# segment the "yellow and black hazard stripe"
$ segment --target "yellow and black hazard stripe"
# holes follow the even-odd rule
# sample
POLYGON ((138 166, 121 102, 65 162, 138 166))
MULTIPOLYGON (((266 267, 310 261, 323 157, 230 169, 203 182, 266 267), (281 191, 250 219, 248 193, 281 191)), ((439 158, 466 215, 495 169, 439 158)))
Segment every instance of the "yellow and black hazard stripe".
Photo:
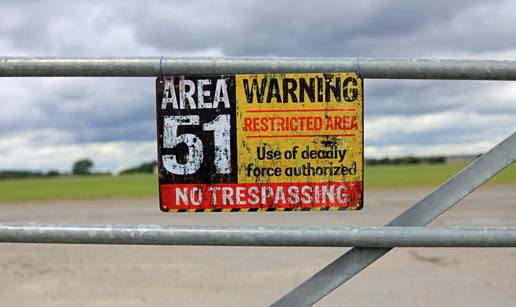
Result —
POLYGON ((359 210, 359 208, 347 207, 306 207, 284 208, 272 208, 218 208, 214 209, 210 208, 202 209, 171 209, 167 212, 174 212, 172 213, 183 212, 277 212, 300 211, 346 211, 353 210, 351 211, 359 210))

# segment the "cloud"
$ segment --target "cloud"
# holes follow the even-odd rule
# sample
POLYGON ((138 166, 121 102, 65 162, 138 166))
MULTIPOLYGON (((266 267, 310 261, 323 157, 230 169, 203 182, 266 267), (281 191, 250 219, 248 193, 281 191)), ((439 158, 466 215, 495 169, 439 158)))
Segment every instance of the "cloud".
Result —
MULTIPOLYGON (((172 1, 162 2, 136 1, 49 1, 0 1, 0 54, 15 56, 245 56, 303 56, 467 58, 513 59, 516 55, 513 39, 516 35, 513 15, 516 5, 513 1, 444 1, 420 2, 367 0, 351 4, 344 1, 279 1, 269 4, 258 1, 172 1)), ((75 158, 94 157, 99 167, 118 169, 122 166, 155 158, 155 99, 153 78, 1 78, 0 83, 0 168, 61 168, 60 161, 67 165, 75 158)), ((511 119, 516 113, 516 86, 511 82, 366 80, 365 111, 365 128, 366 154, 374 156, 434 153, 482 152, 514 131, 516 126, 511 119)))
POLYGON ((46 129, 48 130, 32 131, 9 137, 1 137, 0 142, 0 169, 11 169, 16 168, 37 169, 46 171, 52 169, 69 172, 73 163, 80 159, 89 158, 94 161, 96 171, 119 171, 130 166, 154 159, 157 155, 155 141, 123 141, 93 142, 82 144, 70 142, 68 134, 60 130, 46 129))
POLYGON ((403 115, 394 115, 381 117, 367 121, 365 126, 366 144, 371 145, 408 144, 423 146, 444 143, 466 144, 481 139, 497 140, 500 141, 511 132, 510 130, 514 120, 512 115, 508 114, 500 114, 488 116, 472 112, 454 111, 445 111, 443 112, 409 116, 403 115))

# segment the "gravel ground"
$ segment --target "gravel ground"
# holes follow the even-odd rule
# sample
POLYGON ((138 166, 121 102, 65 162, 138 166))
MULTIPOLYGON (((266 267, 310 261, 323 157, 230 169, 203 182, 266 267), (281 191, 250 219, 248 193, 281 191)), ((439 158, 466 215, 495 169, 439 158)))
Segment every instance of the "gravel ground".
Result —
MULTIPOLYGON (((219 306, 264 306, 272 302, 348 249, 341 248, 199 247, 64 245, 0 244, 0 306, 219 306)), ((473 249, 406 248, 394 250, 320 302, 321 306, 516 306, 516 249, 473 249)), ((198 225, 374 226, 383 225, 426 194, 428 189, 411 190, 367 191, 364 210, 356 212, 213 213, 166 214, 159 211, 156 199, 113 199, 6 204, 0 204, 0 222, 76 223, 163 223, 190 225, 198 225)), ((430 226, 516 226, 516 185, 481 188, 434 222, 430 226)))

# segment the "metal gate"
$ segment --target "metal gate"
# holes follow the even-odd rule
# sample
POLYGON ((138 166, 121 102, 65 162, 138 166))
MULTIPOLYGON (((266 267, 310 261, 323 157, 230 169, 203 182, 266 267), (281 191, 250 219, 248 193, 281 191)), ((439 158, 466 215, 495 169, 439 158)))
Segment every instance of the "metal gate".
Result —
MULTIPOLYGON (((516 228, 501 227, 461 228, 423 228, 428 224, 499 172, 516 160, 516 132, 507 138, 397 217, 384 227, 229 227, 142 225, 25 224, 0 223, 0 242, 23 243, 125 244, 160 245, 275 246, 311 246, 354 247, 275 302, 272 306, 303 306, 315 303, 395 247, 516 247, 516 228)), ((118 58, 51 58, 5 57, 0 59, 0 77, 155 77, 161 74, 211 74, 345 72, 361 70, 365 78, 386 79, 498 80, 516 81, 516 61, 435 60, 405 59, 392 60, 345 58, 176 58, 164 59, 160 57, 118 58)))

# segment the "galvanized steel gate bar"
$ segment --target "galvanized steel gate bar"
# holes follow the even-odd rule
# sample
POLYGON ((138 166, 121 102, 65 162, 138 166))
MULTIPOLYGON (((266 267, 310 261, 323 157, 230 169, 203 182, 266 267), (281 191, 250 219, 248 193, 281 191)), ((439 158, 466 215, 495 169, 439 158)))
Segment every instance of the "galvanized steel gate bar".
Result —
MULTIPOLYGON (((410 59, 332 58, 303 57, 295 58, 228 57, 212 58, 198 58, 178 57, 176 58, 164 58, 162 62, 162 71, 163 75, 184 74, 234 74, 257 73, 297 73, 320 72, 345 72, 356 71, 359 62, 361 71, 366 79, 424 79, 489 80, 516 80, 516 61, 484 60, 410 59)), ((153 77, 157 77, 160 72, 160 57, 129 57, 65 58, 39 57, 0 57, 0 77, 153 77)))
MULTIPOLYGON (((516 160, 516 132, 496 146, 420 201, 393 220, 386 226, 425 226, 450 208, 496 174, 516 160)), ((393 248, 353 248, 294 289, 271 306, 303 306, 310 305, 318 301, 382 256, 393 248)))
MULTIPOLYGON (((376 79, 510 80, 516 80, 516 61, 449 60, 409 59, 332 58, 175 58, 164 59, 160 68, 160 57, 64 58, 34 57, 0 57, 0 77, 155 77, 161 72, 165 74, 223 74, 266 73, 327 72, 343 72, 356 71, 358 63, 365 78, 376 79)), ((396 232, 402 226, 424 226, 447 210, 516 159, 516 134, 513 134, 387 225, 390 229, 379 228, 375 229, 356 228, 357 236, 348 238, 334 229, 335 241, 327 241, 325 246, 344 246, 351 242, 355 246, 369 246, 354 248, 333 262, 276 302, 273 306, 296 306, 313 304, 325 296, 396 246, 417 246, 415 236, 412 241, 396 232), (388 237, 392 244, 382 245, 380 236, 369 237, 367 231, 378 231, 388 237), (396 239, 402 240, 396 245, 396 239)), ((166 237, 167 233, 161 233, 161 241, 139 228, 120 228, 79 225, 50 225, 10 224, 0 224, 0 242, 90 243, 111 244, 186 244, 190 243, 201 244, 229 245, 226 237, 218 237, 215 230, 207 230, 213 235, 204 241, 192 235, 190 230, 182 228, 162 230, 175 233, 175 237, 166 237), (92 227, 102 233, 96 240, 86 239, 83 233, 92 227), (127 233, 141 239, 128 238, 127 233)), ((264 232, 249 228, 223 231, 235 231, 231 242, 236 245, 264 245, 281 231, 262 228, 264 232), (247 231, 253 233, 249 239, 241 236, 247 231)), ((499 246, 513 246, 513 229, 491 229, 492 235, 499 246)), ((292 247, 285 240, 305 246, 316 246, 312 240, 301 240, 293 234, 310 228, 291 230, 292 237, 284 237, 275 243, 292 247)), ((428 244, 439 237, 436 232, 447 232, 451 229, 426 230, 407 227, 400 230, 410 232, 409 237, 424 233, 431 234, 428 244)), ((482 230, 476 229, 461 237, 463 243, 472 239, 475 233, 482 230)), ((484 237, 472 245, 487 244, 484 237)), ((446 238, 441 243, 451 243, 451 237, 446 238)), ((484 229, 486 237, 490 229, 484 229)), ((207 229, 196 228, 201 232, 207 229)))
POLYGON ((454 227, 442 228, 406 227, 269 227, 247 226, 187 226, 165 225, 97 225, 63 224, 0 223, 0 242, 17 243, 87 244, 162 245, 242 246, 338 247, 481 247, 516 247, 516 227, 486 227, 468 228, 454 227))

